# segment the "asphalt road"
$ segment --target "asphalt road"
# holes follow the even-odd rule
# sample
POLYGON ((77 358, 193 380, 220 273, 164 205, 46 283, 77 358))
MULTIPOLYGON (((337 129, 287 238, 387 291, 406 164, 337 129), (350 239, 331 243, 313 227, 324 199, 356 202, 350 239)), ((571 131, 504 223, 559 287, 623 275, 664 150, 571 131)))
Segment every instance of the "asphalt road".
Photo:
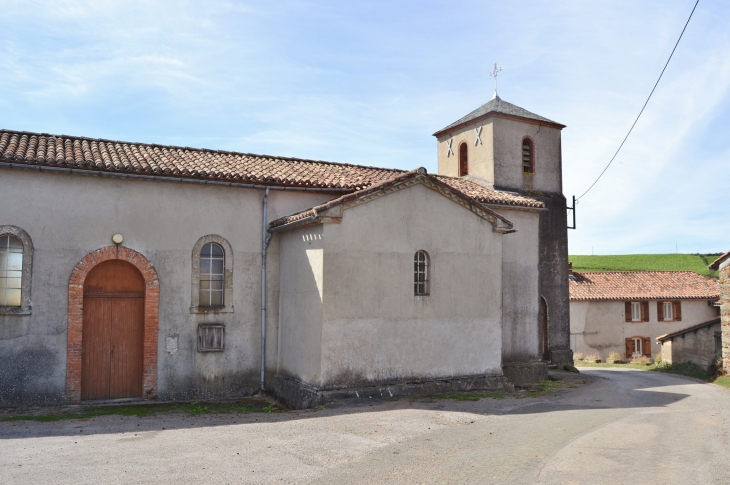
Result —
POLYGON ((351 403, 322 411, 239 415, 199 416, 166 415, 142 418, 113 416, 50 423, 0 422, 0 483, 4 484, 209 483, 290 483, 357 484, 384 483, 609 484, 626 483, 691 484, 730 484, 730 392, 719 387, 665 374, 628 370, 592 369, 577 378, 587 383, 546 397, 518 399, 483 399, 474 403, 444 400, 351 403))

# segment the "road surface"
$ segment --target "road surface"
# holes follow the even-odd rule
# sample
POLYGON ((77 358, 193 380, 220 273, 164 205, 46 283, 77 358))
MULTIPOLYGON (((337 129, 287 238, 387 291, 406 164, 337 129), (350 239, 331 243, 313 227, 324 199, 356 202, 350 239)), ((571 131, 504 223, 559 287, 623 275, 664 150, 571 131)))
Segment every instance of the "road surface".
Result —
POLYGON ((24 422, 0 422, 0 484, 100 484, 113 483, 176 484, 198 483, 225 484, 357 484, 404 483, 585 484, 651 483, 662 484, 730 484, 730 392, 717 386, 657 372, 583 368, 579 387, 563 389, 552 395, 534 398, 483 399, 476 402, 437 400, 351 403, 326 410, 269 414, 186 416, 170 414, 143 418, 114 416, 46 423, 24 422))

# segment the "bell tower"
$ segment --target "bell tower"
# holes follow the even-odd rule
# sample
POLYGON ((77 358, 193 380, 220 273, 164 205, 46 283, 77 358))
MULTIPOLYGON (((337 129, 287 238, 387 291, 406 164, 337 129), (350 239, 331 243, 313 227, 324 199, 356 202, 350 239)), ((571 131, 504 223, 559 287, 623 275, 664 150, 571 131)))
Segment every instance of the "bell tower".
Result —
MULTIPOLYGON (((542 201, 547 209, 539 213, 539 241, 525 233, 514 235, 523 244, 532 245, 539 253, 538 272, 539 303, 548 308, 546 330, 540 330, 543 342, 548 348, 549 359, 557 365, 571 364, 569 308, 566 200, 562 192, 561 130, 566 126, 502 100, 496 91, 496 75, 501 71, 496 66, 490 75, 495 76, 495 91, 492 100, 435 133, 437 141, 438 173, 445 176, 464 178, 492 189, 514 192, 542 201)), ((509 267, 503 267, 503 278, 519 278, 518 274, 510 275, 509 267)), ((520 255, 512 255, 509 251, 502 257, 520 262, 520 255)), ((504 324, 510 324, 507 318, 503 315, 504 324)), ((514 284, 510 281, 504 283, 503 287, 514 284)))

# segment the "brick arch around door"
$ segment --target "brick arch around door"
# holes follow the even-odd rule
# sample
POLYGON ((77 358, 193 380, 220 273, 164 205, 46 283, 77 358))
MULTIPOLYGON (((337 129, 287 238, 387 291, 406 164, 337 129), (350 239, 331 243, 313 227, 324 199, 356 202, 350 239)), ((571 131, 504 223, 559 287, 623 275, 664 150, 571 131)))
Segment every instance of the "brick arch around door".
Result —
MULTIPOLYGON (((87 397, 94 398, 114 397, 112 391, 117 394, 129 394, 133 392, 137 397, 150 398, 156 396, 157 390, 158 317, 159 299, 159 281, 155 269, 142 254, 124 247, 103 247, 89 254, 74 268, 69 281, 68 336, 67 355, 66 402, 79 402, 87 397), (132 365, 123 366, 119 371, 129 382, 100 395, 100 391, 106 384, 97 384, 96 390, 89 393, 88 384, 99 377, 84 373, 84 342, 83 338, 85 301, 89 305, 87 319, 93 311, 97 318, 106 319, 106 325, 111 325, 112 307, 122 308, 122 324, 129 327, 129 335, 120 337, 128 342, 139 342, 140 348, 130 350, 133 359, 136 352, 141 353, 141 386, 132 382, 139 377, 129 377, 131 372, 140 372, 132 365), (135 336, 135 320, 141 318, 141 336, 135 336), (114 282, 117 274, 126 282, 114 282), (120 299, 115 305, 113 299, 120 299), (88 385, 82 387, 82 380, 88 385)), ((87 356, 97 360, 104 359, 105 348, 92 348, 97 357, 87 356)), ((98 323, 88 329, 99 338, 99 334, 109 330, 100 329, 98 323)), ((107 349, 111 360, 111 345, 107 349)), ((87 349, 91 342, 87 339, 87 349)))

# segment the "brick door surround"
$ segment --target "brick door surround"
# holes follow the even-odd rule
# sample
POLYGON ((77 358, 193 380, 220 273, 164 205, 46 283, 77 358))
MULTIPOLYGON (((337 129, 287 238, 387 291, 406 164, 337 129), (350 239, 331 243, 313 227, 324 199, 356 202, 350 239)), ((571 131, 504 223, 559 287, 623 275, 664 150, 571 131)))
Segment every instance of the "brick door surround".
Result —
POLYGON ((149 261, 140 253, 125 247, 108 246, 96 250, 85 256, 72 272, 69 282, 67 362, 66 385, 66 401, 70 403, 78 403, 81 399, 82 334, 83 320, 83 292, 86 276, 96 265, 109 260, 121 260, 131 263, 141 272, 145 283, 143 364, 143 377, 142 388, 143 398, 148 399, 156 397, 157 393, 158 322, 159 316, 159 281, 156 271, 149 261))

